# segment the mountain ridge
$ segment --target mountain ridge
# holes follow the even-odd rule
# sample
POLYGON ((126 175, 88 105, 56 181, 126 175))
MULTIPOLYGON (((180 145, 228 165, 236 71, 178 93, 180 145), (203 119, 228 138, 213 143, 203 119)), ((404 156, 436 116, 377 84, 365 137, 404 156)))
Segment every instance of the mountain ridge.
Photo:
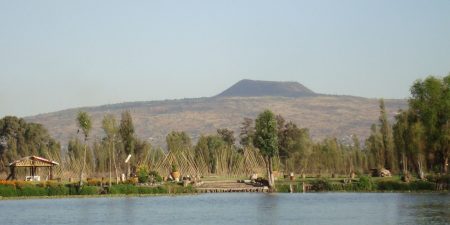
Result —
MULTIPOLYGON (((301 127, 309 128, 313 138, 320 139, 333 136, 343 138, 356 134, 362 138, 367 137, 372 123, 377 123, 379 112, 378 107, 379 103, 378 99, 371 99, 360 97, 317 94, 297 82, 266 82, 256 81, 264 91, 247 92, 255 96, 238 96, 242 93, 232 91, 230 96, 219 95, 211 97, 177 99, 171 100, 127 102, 75 108, 25 117, 26 121, 41 123, 48 129, 50 134, 58 140, 65 146, 70 139, 77 137, 76 114, 81 110, 88 112, 93 120, 92 140, 101 140, 104 135, 100 125, 104 115, 111 114, 115 116, 117 121, 120 121, 120 114, 124 111, 130 111, 135 125, 136 136, 151 141, 154 145, 165 146, 165 138, 168 133, 174 130, 179 131, 185 131, 195 140, 201 135, 214 134, 218 128, 227 128, 233 130, 238 138, 240 125, 244 118, 255 118, 261 111, 268 109, 296 123, 301 127), (276 90, 286 90, 287 84, 293 85, 293 92, 298 95, 291 96, 289 90, 280 94, 285 96, 267 96, 267 93, 272 93, 276 90), (272 89, 260 84, 268 84, 277 86, 272 89)), ((388 99, 385 102, 389 117, 393 118, 398 109, 406 108, 407 104, 406 100, 388 99)))

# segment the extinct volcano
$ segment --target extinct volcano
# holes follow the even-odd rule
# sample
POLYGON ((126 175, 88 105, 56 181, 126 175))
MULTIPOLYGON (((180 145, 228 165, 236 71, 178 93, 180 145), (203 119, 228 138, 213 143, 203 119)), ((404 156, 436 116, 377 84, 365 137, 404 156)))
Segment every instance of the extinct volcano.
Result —
POLYGON ((300 97, 317 96, 317 94, 312 91, 301 84, 297 82, 285 82, 265 81, 261 81, 244 79, 240 81, 220 94, 215 97, 252 97, 271 96, 294 97, 300 97))
MULTIPOLYGON (((336 137, 342 139, 346 139, 355 134, 362 138, 368 137, 371 124, 377 123, 379 114, 379 100, 350 96, 342 96, 318 94, 296 82, 279 82, 242 80, 220 94, 213 97, 158 101, 131 102, 93 107, 75 108, 56 112, 48 113, 26 118, 29 121, 43 124, 49 131, 51 135, 60 141, 65 146, 70 139, 77 137, 77 128, 75 120, 77 112, 81 110, 86 111, 92 116, 93 122, 92 140, 100 140, 105 135, 101 129, 101 122, 104 115, 113 113, 119 121, 121 112, 128 110, 132 115, 137 136, 150 141, 154 145, 165 146, 165 136, 172 131, 186 131, 195 141, 201 134, 214 134, 218 128, 228 128, 234 130, 237 137, 241 123, 245 117, 254 118, 265 109, 271 109, 275 114, 280 114, 287 120, 291 120, 301 127, 308 127, 313 138, 318 139, 329 137, 336 137)), ((385 103, 388 114, 391 119, 399 109, 406 108, 407 104, 405 100, 386 99, 385 103)))

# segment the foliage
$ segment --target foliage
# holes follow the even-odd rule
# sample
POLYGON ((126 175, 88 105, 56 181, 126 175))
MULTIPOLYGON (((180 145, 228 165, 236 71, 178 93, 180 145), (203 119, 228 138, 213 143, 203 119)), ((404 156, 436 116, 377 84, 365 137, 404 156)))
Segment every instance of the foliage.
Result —
POLYGON ((9 185, 0 185, 0 196, 5 197, 12 197, 17 196, 17 194, 15 186, 9 185))
POLYGON ((312 187, 310 188, 315 191, 328 191, 333 190, 333 187, 329 180, 325 179, 318 179, 311 182, 312 187))
POLYGON ((255 131, 254 146, 258 148, 264 156, 273 157, 277 155, 278 151, 278 139, 277 122, 274 115, 271 111, 267 110, 259 115, 255 122, 255 131))
POLYGON ((46 188, 33 185, 25 185, 20 187, 19 187, 16 189, 18 197, 19 196, 46 196, 48 193, 46 188))
POLYGON ((92 186, 100 186, 102 185, 102 181, 101 179, 93 178, 88 178, 87 181, 87 185, 92 186))
MULTIPOLYGON (((409 101, 409 105, 411 110, 423 125, 425 130, 426 142, 426 148, 429 152, 425 155, 434 156, 427 158, 427 164, 432 166, 435 162, 439 165, 442 172, 447 173, 448 171, 448 162, 450 151, 450 74, 442 79, 431 76, 423 80, 419 80, 414 83, 411 89, 412 98, 409 101)), ((431 170, 434 168, 428 168, 431 170)))
POLYGON ((40 124, 32 123, 28 123, 23 119, 12 116, 6 116, 0 120, 0 173, 6 170, 9 163, 26 156, 34 155, 44 157, 53 160, 57 160, 60 156, 60 144, 52 138, 50 136, 47 130, 40 124))
POLYGON ((163 180, 163 179, 159 174, 157 171, 150 171, 149 176, 154 178, 154 181, 157 182, 162 182, 163 180))
POLYGON ((149 179, 149 175, 148 168, 145 166, 141 166, 140 168, 139 166, 138 175, 138 182, 141 183, 147 183, 149 179))
POLYGON ((258 148, 263 156, 266 157, 266 164, 268 175, 269 184, 269 188, 273 188, 275 184, 274 185, 273 166, 273 158, 278 156, 278 132, 277 121, 274 114, 269 110, 267 110, 259 114, 255 122, 255 129, 254 146, 258 148))
POLYGON ((223 129, 217 129, 217 132, 220 137, 221 137, 224 142, 228 144, 228 146, 233 146, 235 142, 234 131, 225 128, 223 129))
POLYGON ((167 146, 168 150, 173 152, 180 151, 185 151, 189 149, 191 149, 191 140, 187 133, 186 132, 182 132, 172 131, 172 132, 168 134, 166 138, 167 146))
POLYGON ((129 184, 120 184, 118 185, 113 185, 113 186, 109 188, 109 193, 112 194, 136 194, 138 193, 138 189, 135 185, 129 184))
POLYGON ((47 194, 50 196, 59 196, 68 195, 69 193, 69 187, 66 186, 62 184, 58 184, 56 185, 51 185, 47 186, 47 194))
POLYGON ((96 195, 100 194, 100 189, 101 191, 100 187, 94 186, 83 186, 83 187, 79 189, 77 194, 80 195, 96 195))
POLYGON ((388 120, 385 107, 384 101, 382 98, 380 101, 380 111, 379 124, 382 142, 382 154, 384 154, 384 162, 382 163, 384 168, 388 168, 392 171, 396 171, 395 155, 394 150, 394 144, 393 133, 392 128, 388 120))
POLYGON ((176 164, 172 164, 172 167, 171 172, 178 172, 179 170, 178 171, 178 166, 176 164))
POLYGON ((359 180, 356 185, 357 189, 360 191, 371 191, 375 189, 375 185, 371 179, 370 177, 366 176, 361 176, 359 180))
POLYGON ((88 137, 92 128, 92 124, 90 116, 85 112, 84 111, 80 111, 77 116, 77 123, 79 127, 82 131, 86 140, 88 137))
POLYGON ((255 133, 254 129, 253 120, 250 118, 244 118, 244 120, 241 124, 240 131, 240 136, 239 134, 240 140, 240 144, 244 147, 250 147, 253 145, 253 141, 255 133))

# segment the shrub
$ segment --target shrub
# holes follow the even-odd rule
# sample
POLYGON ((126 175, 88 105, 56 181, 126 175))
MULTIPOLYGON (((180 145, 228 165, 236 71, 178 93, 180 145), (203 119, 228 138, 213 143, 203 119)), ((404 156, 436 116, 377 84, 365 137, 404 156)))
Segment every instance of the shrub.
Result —
POLYGON ((29 186, 33 186, 34 185, 30 182, 26 181, 15 181, 15 184, 16 188, 20 188, 19 189, 23 187, 29 186))
POLYGON ((172 168, 171 172, 178 172, 178 166, 176 164, 172 164, 172 168))
POLYGON ((17 194, 15 186, 11 185, 0 185, 0 196, 5 197, 12 197, 17 196, 17 194))
POLYGON ((280 185, 276 185, 276 191, 282 193, 289 193, 290 191, 290 185, 286 184, 278 184, 280 185))
POLYGON ((153 180, 157 182, 162 182, 163 180, 163 178, 157 173, 159 172, 153 171, 152 171, 148 174, 155 179, 153 180))
POLYGON ((137 181, 139 180, 132 178, 129 179, 124 182, 124 184, 128 184, 135 185, 139 182, 137 181))
POLYGON ((141 183, 147 183, 149 179, 148 171, 146 167, 143 166, 139 168, 138 173, 138 182, 141 183))
POLYGON ((46 188, 33 185, 24 185, 26 186, 21 186, 21 187, 17 189, 17 195, 20 196, 46 196, 47 194, 47 190, 46 188))
POLYGON ((369 191, 374 190, 374 186, 375 186, 370 177, 366 176, 361 176, 359 180, 356 185, 356 189, 360 191, 369 191))
POLYGON ((101 179, 93 178, 88 178, 87 181, 87 185, 90 186, 100 186, 102 185, 102 181, 101 179))
POLYGON ((318 179, 311 182, 312 187, 312 190, 317 191, 328 191, 333 189, 332 184, 326 179, 318 179))
POLYGON ((399 181, 395 181, 390 180, 386 181, 381 181, 377 182, 378 190, 385 191, 405 191, 409 190, 409 186, 408 183, 404 183, 399 181))
POLYGON ((68 187, 62 184, 50 184, 52 185, 47 184, 47 192, 49 196, 66 195, 70 194, 69 187, 68 187))
POLYGON ((78 184, 74 183, 69 183, 71 184, 67 184, 66 187, 67 187, 69 191, 69 195, 78 195, 79 189, 79 188, 78 184))
POLYGON ((418 180, 417 181, 411 182, 409 186, 410 188, 410 190, 419 191, 429 191, 437 189, 435 183, 430 182, 426 181, 418 180))
POLYGON ((93 195, 100 194, 100 188, 95 186, 84 186, 78 190, 78 194, 81 195, 93 195))
POLYGON ((113 185, 109 190, 109 194, 139 194, 138 189, 135 185, 129 184, 121 184, 117 185, 113 185))

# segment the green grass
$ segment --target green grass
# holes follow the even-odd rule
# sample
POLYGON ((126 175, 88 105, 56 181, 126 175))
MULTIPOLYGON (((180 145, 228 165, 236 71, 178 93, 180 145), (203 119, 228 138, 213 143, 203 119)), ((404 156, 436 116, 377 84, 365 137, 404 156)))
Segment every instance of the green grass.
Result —
POLYGON ((408 183, 401 181, 400 176, 387 177, 381 178, 374 178, 366 176, 355 179, 353 179, 351 183, 344 183, 344 178, 316 178, 300 179, 292 181, 281 179, 276 182, 276 188, 278 192, 289 192, 291 183, 293 186, 293 192, 302 192, 302 183, 304 183, 311 186, 312 191, 328 191, 361 192, 366 192, 379 191, 383 192, 388 191, 397 191, 401 192, 412 191, 436 191, 436 183, 425 181, 415 179, 408 183))

